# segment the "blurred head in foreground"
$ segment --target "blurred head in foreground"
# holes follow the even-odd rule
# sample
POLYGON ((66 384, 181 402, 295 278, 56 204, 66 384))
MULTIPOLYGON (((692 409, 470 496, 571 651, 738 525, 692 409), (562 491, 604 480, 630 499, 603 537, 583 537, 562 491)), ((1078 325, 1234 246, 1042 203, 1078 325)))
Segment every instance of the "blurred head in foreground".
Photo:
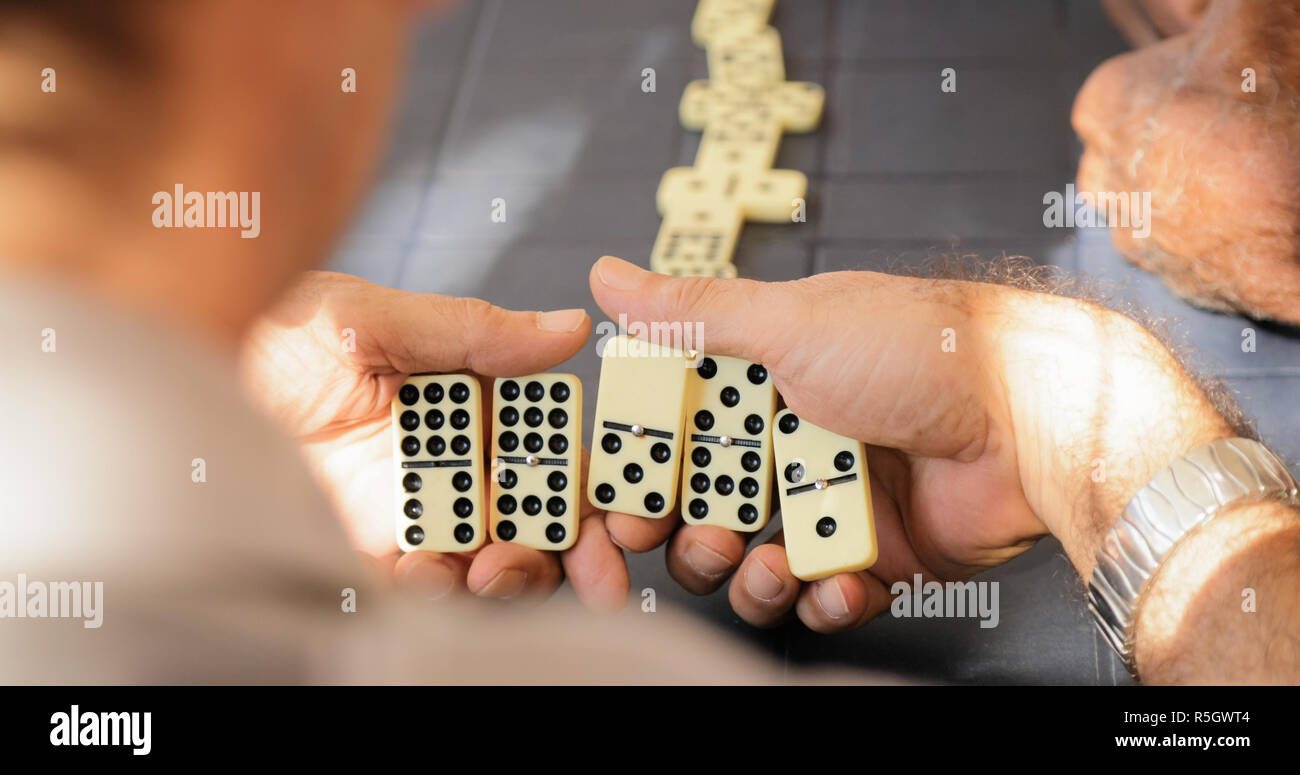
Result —
POLYGON ((446 4, 437 0, 196 0, 182 4, 148 0, 0 0, 0 171, 0 269, 60 284, 86 287, 114 302, 173 320, 229 342, 301 271, 317 264, 343 228, 366 185, 386 125, 408 30, 417 14, 446 4), (239 207, 208 193, 232 194, 257 221, 254 228, 162 228, 156 223, 180 191, 174 212, 182 222, 186 193, 205 197, 195 212, 237 216, 239 207))

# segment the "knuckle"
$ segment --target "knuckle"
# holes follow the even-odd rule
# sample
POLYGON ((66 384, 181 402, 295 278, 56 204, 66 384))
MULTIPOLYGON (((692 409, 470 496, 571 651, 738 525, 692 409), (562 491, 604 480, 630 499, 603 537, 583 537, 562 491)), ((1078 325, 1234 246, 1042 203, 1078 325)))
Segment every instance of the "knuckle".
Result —
POLYGON ((662 295, 663 310, 667 313, 666 318, 693 319, 700 317, 701 313, 710 307, 710 300, 716 296, 718 282, 712 278, 698 277, 688 277, 665 283, 662 287, 662 295))

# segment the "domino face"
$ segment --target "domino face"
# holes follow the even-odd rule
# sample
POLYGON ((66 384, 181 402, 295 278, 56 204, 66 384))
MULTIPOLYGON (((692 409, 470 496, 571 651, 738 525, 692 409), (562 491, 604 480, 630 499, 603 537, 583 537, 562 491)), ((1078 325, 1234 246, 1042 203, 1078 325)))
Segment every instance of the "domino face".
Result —
POLYGON ((716 36, 734 32, 753 32, 765 26, 771 14, 775 0, 701 0, 692 21, 692 37, 699 46, 709 46, 716 36))
POLYGON ((591 502, 609 510, 659 519, 670 513, 675 505, 681 460, 684 400, 688 364, 683 351, 622 335, 609 338, 603 349, 587 488, 591 502))
POLYGON ((805 581, 812 581, 839 573, 863 570, 875 564, 877 549, 864 444, 836 434, 802 420, 786 409, 777 415, 773 432, 773 443, 787 557, 792 574, 805 581))
POLYGON ((785 69, 780 35, 775 28, 764 26, 753 30, 734 29, 712 36, 707 47, 708 69, 711 79, 733 86, 763 86, 785 82, 785 69))
POLYGON ((744 219, 772 222, 791 222, 795 199, 804 197, 807 180, 801 172, 786 170, 764 170, 742 171, 717 167, 679 167, 665 173, 657 193, 657 204, 664 218, 651 255, 651 267, 654 271, 677 276, 703 276, 729 278, 737 275, 731 261, 744 219))
POLYGON ((708 125, 735 126, 744 121, 772 121, 776 132, 804 133, 814 130, 819 123, 825 104, 825 91, 820 85, 810 82, 784 82, 754 87, 739 87, 708 80, 696 80, 688 84, 679 106, 679 119, 687 129, 702 130, 708 125), (750 113, 750 117, 741 116, 742 111, 750 113))
POLYGON ((686 395, 686 444, 683 462, 682 488, 683 518, 689 524, 710 524, 741 532, 753 532, 765 527, 771 510, 772 424, 778 396, 765 367, 735 357, 705 356, 688 372, 686 395))
POLYGON ((663 220, 650 256, 650 264, 653 271, 674 276, 701 276, 725 278, 736 277, 736 272, 731 260, 742 224, 742 215, 737 207, 715 202, 693 207, 683 204, 663 211, 663 220))
POLYGON ((413 375, 402 385, 392 403, 397 501, 397 543, 403 551, 463 552, 478 548, 485 540, 484 477, 482 438, 482 398, 477 380, 465 374, 413 375))
POLYGON ((806 191, 806 177, 800 172, 792 170, 758 170, 748 171, 694 167, 678 167, 665 173, 657 193, 657 202, 662 212, 670 213, 682 210, 709 212, 729 207, 737 209, 742 217, 749 220, 780 223, 792 221, 793 199, 803 196, 806 191))
POLYGON ((571 547, 577 538, 580 516, 582 388, 579 378, 568 374, 543 374, 495 380, 492 455, 493 466, 490 489, 491 533, 494 541, 511 542, 537 549, 559 551, 571 547))

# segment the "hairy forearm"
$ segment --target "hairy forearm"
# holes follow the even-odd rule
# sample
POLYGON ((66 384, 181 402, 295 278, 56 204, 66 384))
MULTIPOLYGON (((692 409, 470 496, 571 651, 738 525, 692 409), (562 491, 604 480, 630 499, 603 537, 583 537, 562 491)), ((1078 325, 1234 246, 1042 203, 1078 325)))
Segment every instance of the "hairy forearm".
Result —
POLYGON ((1122 315, 1085 302, 1040 294, 1022 293, 1000 304, 999 351, 1021 474, 1030 506, 1061 543, 1083 579, 1089 578, 1103 537, 1133 495, 1166 465, 1197 446, 1236 435, 1196 382, 1185 372, 1171 353, 1138 323, 1122 315))
MULTIPOLYGON (((1167 465, 1194 448, 1238 433, 1173 354, 1136 321, 1085 302, 1028 294, 1020 299, 1021 310, 1002 310, 1012 323, 1002 328, 1008 393, 1027 498, 1059 541, 1084 580, 1090 579, 1099 545, 1133 495, 1167 465)), ((1142 595, 1137 617, 1136 658, 1142 680, 1152 683, 1296 682, 1300 676, 1300 518, 1286 503, 1245 503, 1216 516, 1176 545, 1142 595)))
POLYGON ((1274 502, 1247 503, 1217 515, 1174 547, 1144 591, 1136 617, 1135 657, 1140 677, 1146 683, 1300 683, 1300 515, 1290 505, 1274 502))

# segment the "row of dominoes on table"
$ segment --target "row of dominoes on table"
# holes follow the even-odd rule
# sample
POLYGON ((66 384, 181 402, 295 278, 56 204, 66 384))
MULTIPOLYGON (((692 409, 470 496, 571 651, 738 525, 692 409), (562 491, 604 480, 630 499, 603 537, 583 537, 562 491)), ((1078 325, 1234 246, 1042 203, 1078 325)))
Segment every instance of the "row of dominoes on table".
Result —
MULTIPOLYGON (((696 354, 626 336, 614 336, 605 341, 585 493, 599 509, 661 519, 679 512, 687 524, 707 524, 742 532, 760 531, 769 520, 777 487, 790 572, 805 581, 866 568, 875 563, 876 543, 864 444, 807 423, 788 410, 778 411, 778 394, 766 367, 740 359, 696 354)), ((550 373, 496 380, 491 397, 482 397, 477 378, 462 374, 411 376, 393 401, 397 500, 397 540, 403 550, 470 551, 490 539, 545 550, 565 550, 576 542, 581 518, 582 466, 582 385, 574 375, 550 373), (491 440, 483 444, 484 411, 491 411, 491 440)))
POLYGON ((825 91, 815 83, 786 81, 780 34, 768 24, 776 0, 700 0, 691 28, 695 43, 706 48, 710 79, 689 83, 678 108, 684 127, 703 132, 693 167, 674 168, 664 174, 657 192, 657 205, 663 220, 649 259, 652 270, 676 276, 735 277, 736 271, 732 258, 744 220, 791 223, 806 195, 807 179, 800 171, 772 169, 783 132, 810 132, 818 125, 825 103, 825 91))

